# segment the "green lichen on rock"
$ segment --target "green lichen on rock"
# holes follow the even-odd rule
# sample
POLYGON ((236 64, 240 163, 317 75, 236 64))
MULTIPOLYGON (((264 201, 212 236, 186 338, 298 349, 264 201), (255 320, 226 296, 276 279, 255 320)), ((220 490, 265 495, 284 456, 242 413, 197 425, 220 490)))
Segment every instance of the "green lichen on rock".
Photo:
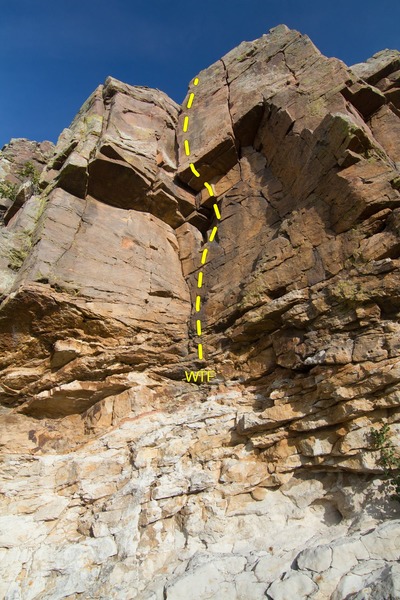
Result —
POLYGON ((364 302, 370 299, 367 293, 361 289, 360 285, 353 281, 342 279, 333 287, 332 291, 332 295, 335 299, 351 305, 364 302))
POLYGON ((1 196, 10 200, 14 202, 16 198, 18 190, 18 185, 14 183, 12 183, 8 181, 2 181, 4 182, 0 182, 0 196, 1 196))
POLYGON ((384 477, 386 484, 386 491, 390 494, 391 498, 400 502, 400 454, 390 439, 390 426, 386 423, 378 430, 371 427, 371 433, 374 449, 381 451, 379 461, 384 470, 384 477))
POLYGON ((8 265, 11 270, 17 271, 21 268, 31 249, 33 244, 32 242, 33 230, 25 229, 15 235, 14 238, 15 246, 9 250, 8 256, 9 260, 9 264, 8 265))

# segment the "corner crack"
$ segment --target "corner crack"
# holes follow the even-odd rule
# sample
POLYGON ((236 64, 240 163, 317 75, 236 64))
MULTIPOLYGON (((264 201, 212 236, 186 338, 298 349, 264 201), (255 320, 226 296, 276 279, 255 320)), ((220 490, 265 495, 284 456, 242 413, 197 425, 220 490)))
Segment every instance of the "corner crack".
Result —
POLYGON ((220 60, 223 66, 225 77, 226 84, 227 88, 227 97, 228 111, 230 119, 231 125, 232 134, 232 138, 235 149, 241 179, 243 180, 242 175, 242 168, 240 158, 236 141, 234 131, 234 125, 231 110, 232 105, 231 104, 230 86, 228 78, 228 74, 227 67, 222 57, 220 60))

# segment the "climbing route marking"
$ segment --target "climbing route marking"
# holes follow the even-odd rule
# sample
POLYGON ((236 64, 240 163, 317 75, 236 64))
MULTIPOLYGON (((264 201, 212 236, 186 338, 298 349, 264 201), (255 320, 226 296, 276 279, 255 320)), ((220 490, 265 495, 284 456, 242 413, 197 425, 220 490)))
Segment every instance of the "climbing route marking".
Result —
POLYGON ((193 173, 196 177, 200 177, 200 173, 196 170, 194 164, 192 163, 190 163, 190 168, 193 173))
POLYGON ((199 336, 203 335, 202 334, 201 324, 201 320, 198 319, 196 322, 197 334, 199 336))
POLYGON ((209 240, 211 243, 214 239, 218 229, 217 226, 213 226, 215 227, 213 228, 209 238, 209 240))
POLYGON ((187 105, 187 109, 188 108, 190 109, 192 105, 194 98, 194 93, 192 92, 189 97, 187 105))
POLYGON ((211 186, 208 182, 204 182, 204 185, 209 193, 210 196, 214 196, 214 194, 213 190, 211 186))
MULTIPOLYGON (((213 188, 211 184, 205 181, 203 184, 208 193, 210 198, 215 196, 213 188)), ((196 319, 196 332, 198 337, 202 337, 202 326, 201 319, 196 319)), ((187 109, 191 109, 195 98, 194 92, 190 92, 187 104, 187 109)), ((185 115, 183 123, 183 132, 187 134, 189 127, 189 116, 185 115)), ((203 283, 203 271, 198 271, 197 287, 201 290, 203 283)), ((204 248, 202 251, 201 260, 201 265, 205 265, 207 260, 208 248, 204 248)), ((195 309, 197 313, 201 311, 201 296, 198 294, 195 301, 195 309)), ((203 358, 203 343, 197 343, 198 357, 201 361, 203 358)), ((219 221, 221 218, 221 214, 218 206, 214 200, 213 208, 216 217, 219 221)), ((184 139, 184 148, 186 156, 190 156, 190 147, 188 139, 184 139)), ((196 177, 200 177, 200 173, 196 168, 192 161, 189 165, 191 171, 196 177)), ((209 237, 209 242, 213 242, 218 230, 217 226, 214 226, 209 237)), ((199 79, 197 76, 193 81, 193 85, 196 86, 199 84, 199 79)))

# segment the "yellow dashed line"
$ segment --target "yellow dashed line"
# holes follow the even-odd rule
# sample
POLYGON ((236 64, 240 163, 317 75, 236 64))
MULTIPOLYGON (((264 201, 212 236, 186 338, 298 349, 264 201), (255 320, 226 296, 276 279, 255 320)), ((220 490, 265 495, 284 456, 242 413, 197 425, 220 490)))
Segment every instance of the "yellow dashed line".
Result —
POLYGON ((199 320, 196 321, 197 335, 200 336, 201 336, 202 332, 201 325, 201 321, 199 320))
MULTIPOLYGON (((201 265, 205 265, 206 263, 208 252, 208 248, 204 248, 202 251, 201 260, 201 265)), ((197 336, 202 336, 202 325, 200 319, 196 319, 196 328, 197 336)), ((183 127, 183 132, 187 134, 189 127, 189 117, 187 114, 184 118, 183 127)), ((204 186, 207 190, 210 197, 215 197, 214 191, 212 187, 208 182, 204 182, 204 186)), ((214 225, 209 237, 209 242, 213 242, 218 231, 218 227, 214 225)), ((201 308, 201 296, 198 294, 195 301, 195 308, 196 312, 200 312, 201 308)), ((190 92, 187 104, 188 110, 192 107, 195 96, 194 92, 190 92)), ((203 281, 203 271, 199 271, 197 281, 197 287, 202 289, 203 281)), ((184 139, 184 148, 186 156, 190 156, 190 150, 189 139, 184 139)), ((201 177, 200 173, 196 168, 192 161, 189 165, 191 172, 197 177, 201 177)), ((199 343, 197 344, 198 352, 198 358, 203 361, 203 345, 199 343)), ((213 207, 217 219, 220 220, 221 216, 218 205, 214 202, 213 207)), ((196 86, 199 84, 199 79, 197 76, 193 81, 193 85, 196 86)))
POLYGON ((213 205, 214 211, 215 213, 217 218, 220 219, 221 219, 221 215, 218 207, 217 204, 215 204, 213 205))
POLYGON ((193 163, 190 163, 190 168, 193 173, 196 177, 200 177, 200 173, 196 170, 193 163))
POLYGON ((187 104, 187 108, 190 109, 193 103, 194 97, 194 93, 191 93, 188 100, 187 104))
POLYGON ((214 226, 210 235, 209 240, 211 243, 214 239, 218 229, 217 226, 214 226))
POLYGON ((211 186, 208 182, 204 182, 204 185, 209 193, 210 196, 214 196, 214 194, 213 190, 211 186))

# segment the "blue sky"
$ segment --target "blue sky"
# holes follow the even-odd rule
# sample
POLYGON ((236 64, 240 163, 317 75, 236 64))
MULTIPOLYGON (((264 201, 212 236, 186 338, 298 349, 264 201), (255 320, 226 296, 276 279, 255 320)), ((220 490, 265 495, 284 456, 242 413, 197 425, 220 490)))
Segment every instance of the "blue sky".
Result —
POLYGON ((350 65, 364 60, 383 48, 400 48, 400 0, 249 0, 146 0, 0 0, 1 85, 0 104, 0 147, 12 137, 25 137, 39 141, 46 139, 55 141, 63 128, 67 126, 90 93, 110 75, 134 85, 143 85, 160 88, 181 104, 189 81, 200 70, 206 67, 244 40, 253 40, 281 22, 308 35, 324 54, 337 57, 350 65))

